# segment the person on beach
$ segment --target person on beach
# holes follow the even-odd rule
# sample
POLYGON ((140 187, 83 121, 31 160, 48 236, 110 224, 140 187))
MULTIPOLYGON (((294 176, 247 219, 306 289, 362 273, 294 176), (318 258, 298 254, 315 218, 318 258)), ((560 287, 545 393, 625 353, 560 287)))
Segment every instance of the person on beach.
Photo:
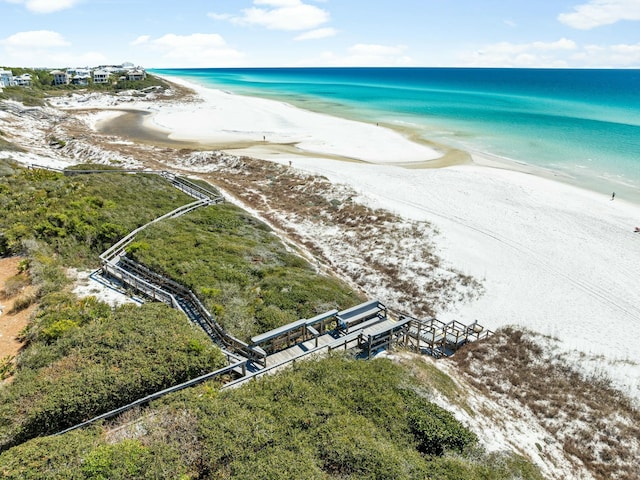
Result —
POLYGON ((614 200, 615 196, 615 192, 613 192, 611 198, 611 200, 614 200))

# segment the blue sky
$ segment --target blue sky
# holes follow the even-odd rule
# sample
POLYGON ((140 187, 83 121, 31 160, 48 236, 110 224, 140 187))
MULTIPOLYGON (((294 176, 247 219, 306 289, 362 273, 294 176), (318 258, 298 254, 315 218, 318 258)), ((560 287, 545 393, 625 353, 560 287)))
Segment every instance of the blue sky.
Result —
POLYGON ((429 66, 619 68, 640 68, 640 0, 271 0, 0 0, 0 65, 42 67, 89 66, 129 62, 149 68, 184 67, 384 66, 429 66))

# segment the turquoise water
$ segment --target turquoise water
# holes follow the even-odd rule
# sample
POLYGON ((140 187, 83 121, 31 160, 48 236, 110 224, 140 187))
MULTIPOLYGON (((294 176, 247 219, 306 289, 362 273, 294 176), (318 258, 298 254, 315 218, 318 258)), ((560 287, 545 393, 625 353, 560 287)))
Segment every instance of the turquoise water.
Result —
POLYGON ((242 94, 278 99, 307 109, 372 123, 382 123, 410 129, 425 140, 484 153, 553 171, 567 181, 606 194, 616 191, 617 196, 640 202, 640 70, 478 69, 448 68, 316 68, 286 69, 184 69, 154 70, 159 74, 182 77, 193 82, 242 94))

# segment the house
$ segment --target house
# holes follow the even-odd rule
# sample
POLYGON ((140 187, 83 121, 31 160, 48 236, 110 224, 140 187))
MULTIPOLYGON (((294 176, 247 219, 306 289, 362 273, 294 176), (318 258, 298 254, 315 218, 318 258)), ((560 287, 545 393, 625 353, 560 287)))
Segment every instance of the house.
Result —
POLYGON ((50 72, 50 73, 53 77, 53 85, 68 85, 70 82, 70 77, 67 73, 60 70, 55 70, 50 72))
POLYGON ((83 68, 67 68, 66 72, 71 78, 78 75, 79 76, 85 76, 89 75, 90 71, 89 68, 85 67, 83 68))
POLYGON ((71 77, 71 84, 75 85, 86 86, 89 84, 90 75, 88 74, 76 74, 71 77))
POLYGON ((0 70, 0 87, 6 87, 15 86, 16 84, 13 75, 12 71, 6 70, 0 70))
POLYGON ((146 72, 142 69, 132 69, 134 70, 129 70, 127 73, 127 79, 130 81, 137 81, 144 80, 146 77, 146 72))
POLYGON ((89 79, 91 78, 91 74, 89 68, 69 68, 66 72, 70 79, 70 83, 74 85, 78 85, 85 86, 89 84, 89 79))
POLYGON ((28 72, 24 74, 14 78, 17 86, 31 86, 31 80, 32 82, 31 76, 28 72))
POLYGON ((93 83, 96 84, 104 84, 109 82, 110 73, 106 70, 103 70, 99 69, 100 70, 95 70, 93 73, 93 83))

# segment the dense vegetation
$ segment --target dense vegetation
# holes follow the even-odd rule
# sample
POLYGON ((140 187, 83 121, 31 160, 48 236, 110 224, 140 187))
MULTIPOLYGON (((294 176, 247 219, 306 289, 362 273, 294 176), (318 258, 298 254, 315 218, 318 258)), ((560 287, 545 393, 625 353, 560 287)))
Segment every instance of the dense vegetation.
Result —
POLYGON ((31 86, 23 86, 3 87, 3 92, 0 92, 0 100, 7 99, 15 100, 29 106, 44 105, 47 97, 53 95, 60 95, 67 92, 78 91, 118 92, 124 90, 139 90, 151 87, 169 88, 169 84, 160 78, 147 73, 146 79, 133 81, 121 79, 115 74, 112 83, 94 84, 91 78, 88 85, 54 85, 50 70, 7 67, 0 67, 0 69, 10 69, 15 77, 27 73, 31 75, 31 86))
POLYGON ((60 298, 56 304, 50 296, 36 321, 41 324, 39 333, 28 348, 19 358, 17 372, 11 383, 0 389, 0 449, 38 435, 54 433, 149 394, 217 369, 224 365, 224 357, 203 332, 191 327, 184 315, 161 304, 147 304, 141 307, 133 305, 119 307, 114 311, 107 305, 91 299, 78 300, 73 303, 67 298, 60 298))
POLYGON ((99 253, 131 230, 191 200, 156 175, 131 175, 119 173, 67 176, 46 170, 28 170, 7 162, 0 162, 0 208, 5 213, 0 219, 0 255, 22 254, 21 272, 5 284, 3 295, 16 295, 31 282, 30 294, 18 296, 14 302, 14 311, 39 301, 40 307, 34 319, 21 335, 26 345, 17 359, 12 382, 0 387, 0 449, 40 434, 54 432, 151 393, 221 367, 223 360, 220 352, 200 330, 191 327, 184 316, 162 305, 127 306, 115 309, 92 299, 80 300, 64 289, 69 280, 65 272, 69 265, 80 267, 97 266, 99 253))
POLYGON ((233 205, 226 204, 195 211, 185 216, 154 224, 139 234, 128 250, 130 255, 155 271, 163 273, 189 287, 198 295, 231 333, 247 339, 251 336, 302 318, 307 318, 334 308, 345 308, 363 301, 353 291, 337 279, 316 273, 305 260, 289 252, 267 226, 233 205))
MULTIPOLYGON (((220 391, 212 382, 165 397, 139 413, 141 418, 122 418, 119 425, 98 426, 53 437, 40 437, 218 367, 224 362, 220 351, 182 315, 161 304, 130 305, 113 308, 92 298, 78 299, 64 288, 66 265, 92 265, 99 252, 124 233, 190 200, 155 176, 114 174, 66 177, 52 172, 27 170, 0 161, 0 208, 8 213, 0 219, 2 254, 25 253, 22 272, 4 286, 17 292, 27 282, 39 284, 39 309, 23 336, 27 345, 18 357, 11 383, 0 384, 0 474, 3 478, 38 479, 238 478, 399 479, 540 479, 534 468, 517 456, 483 454, 474 435, 447 412, 426 400, 426 390, 403 368, 387 360, 359 361, 340 356, 296 364, 293 368, 233 390, 220 391)), ((336 306, 348 306, 360 300, 353 291, 333 278, 319 276, 300 258, 290 253, 265 226, 234 206, 220 204, 156 225, 131 245, 130 254, 195 290, 224 322, 247 335, 336 306)))
POLYGON ((478 447, 476 437, 445 411, 425 400, 420 387, 398 366, 387 360, 357 361, 337 356, 317 361, 302 362, 291 369, 241 388, 222 392, 204 386, 175 394, 153 406, 154 415, 145 417, 105 439, 97 429, 27 442, 0 455, 0 471, 8 478, 146 478, 339 479, 536 479, 542 478, 530 465, 517 456, 484 454, 478 447))
POLYGON ((156 217, 193 200, 174 188, 156 175, 131 175, 122 173, 66 176, 52 171, 22 168, 0 159, 0 210, 3 214, 0 218, 0 256, 25 253, 25 241, 31 239, 45 243, 70 266, 83 267, 97 264, 99 254, 130 231, 146 223, 156 217))

